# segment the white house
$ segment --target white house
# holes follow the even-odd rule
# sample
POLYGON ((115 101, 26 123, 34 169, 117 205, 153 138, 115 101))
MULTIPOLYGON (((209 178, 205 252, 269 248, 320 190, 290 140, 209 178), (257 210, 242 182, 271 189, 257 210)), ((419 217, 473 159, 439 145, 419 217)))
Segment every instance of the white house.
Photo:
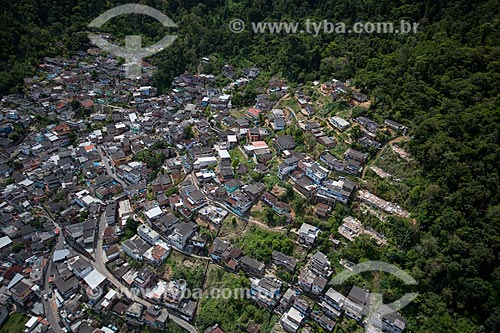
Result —
POLYGON ((140 237, 145 241, 151 245, 155 245, 160 238, 160 235, 155 231, 146 225, 144 224, 143 224, 138 227, 137 232, 140 237))
POLYGON ((160 207, 156 206, 145 212, 145 215, 149 223, 150 223, 160 217, 163 213, 163 212, 160 207))
POLYGON ((333 126, 341 131, 343 131, 349 127, 350 125, 350 123, 344 119, 337 116, 335 116, 330 118, 330 122, 333 126))
POLYGON ((314 244, 319 234, 320 230, 316 227, 306 223, 303 223, 300 228, 298 232, 299 240, 299 242, 307 246, 310 246, 314 244))

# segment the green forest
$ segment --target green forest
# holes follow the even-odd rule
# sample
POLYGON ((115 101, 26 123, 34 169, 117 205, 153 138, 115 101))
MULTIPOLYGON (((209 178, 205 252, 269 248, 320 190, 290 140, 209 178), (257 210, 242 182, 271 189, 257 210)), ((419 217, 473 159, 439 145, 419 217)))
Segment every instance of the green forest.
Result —
MULTIPOLYGON (((226 0, 150 0, 141 2, 166 13, 179 27, 167 30, 150 18, 134 15, 121 16, 109 21, 103 30, 111 33, 115 39, 140 31, 145 38, 145 44, 153 44, 168 32, 179 36, 174 45, 150 59, 159 69, 154 82, 162 90, 168 89, 171 79, 186 70, 195 71, 201 57, 210 56, 216 59, 205 71, 218 70, 225 62, 240 67, 257 65, 265 73, 281 75, 296 85, 319 79, 349 79, 372 98, 371 113, 390 118, 410 125, 412 140, 409 148, 423 171, 410 192, 411 211, 419 225, 405 245, 385 256, 418 279, 420 297, 404 311, 411 332, 500 332, 500 326, 500 84, 500 1, 482 1, 324 0, 226 0), (227 25, 235 17, 247 22, 269 20, 276 21, 330 20, 351 23, 358 21, 397 21, 404 19, 420 23, 419 33, 406 35, 276 34, 231 33, 227 25)), ((68 56, 79 50, 90 47, 86 25, 104 11, 127 1, 37 0, 2 1, 0 17, 0 93, 22 92, 22 79, 34 73, 36 64, 45 56, 68 56)), ((377 260, 378 252, 361 253, 361 257, 377 260)))

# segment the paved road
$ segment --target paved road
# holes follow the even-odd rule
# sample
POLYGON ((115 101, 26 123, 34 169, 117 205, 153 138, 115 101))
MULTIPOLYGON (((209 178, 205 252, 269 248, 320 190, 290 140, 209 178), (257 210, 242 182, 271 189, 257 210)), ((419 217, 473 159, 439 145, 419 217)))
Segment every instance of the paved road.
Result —
MULTIPOLYGON (((106 226, 107 226, 104 213, 100 219, 98 235, 97 247, 95 251, 95 262, 92 263, 95 269, 103 275, 121 292, 129 298, 148 307, 152 304, 151 303, 135 295, 108 271, 104 261, 104 255, 102 247, 103 243, 103 236, 106 226)), ((128 186, 123 180, 116 176, 116 175, 111 168, 108 162, 108 158, 104 154, 101 146, 97 146, 97 150, 106 169, 107 173, 125 188, 128 186)), ((186 321, 170 313, 170 319, 191 333, 198 333, 197 329, 186 321)))
MULTIPOLYGON (((117 289, 128 297, 132 300, 142 304, 148 307, 152 305, 151 303, 134 294, 125 286, 117 279, 111 273, 107 268, 105 264, 104 259, 105 254, 102 248, 103 242, 103 237, 104 231, 107 225, 105 218, 105 214, 103 214, 100 219, 98 235, 97 246, 95 253, 95 261, 93 264, 94 268, 108 279, 117 289)), ((180 326, 186 330, 191 333, 199 333, 197 329, 186 321, 181 318, 176 316, 169 311, 170 319, 180 326)))
POLYGON ((123 187, 125 189, 128 185, 114 173, 110 166, 108 162, 108 157, 105 156, 101 146, 97 146, 97 151, 99 154, 108 174, 109 175, 116 181, 120 183, 123 187))
MULTIPOLYGON (((59 231, 59 236, 54 250, 50 252, 48 259, 48 266, 45 272, 44 283, 44 288, 41 295, 47 295, 51 291, 49 283, 49 279, 52 273, 53 265, 53 253, 55 250, 59 250, 63 248, 64 244, 64 240, 63 233, 60 227, 50 216, 46 210, 43 207, 37 206, 45 212, 46 217, 50 220, 59 231)), ((59 324, 60 319, 55 294, 54 292, 52 297, 46 301, 44 296, 42 296, 42 303, 44 307, 46 316, 49 323, 52 329, 57 333, 64 333, 59 324)))
MULTIPOLYGON (((151 306, 151 303, 134 294, 116 278, 111 273, 107 268, 104 261, 105 255, 102 248, 104 231, 107 225, 105 218, 105 213, 101 217, 99 225, 97 245, 95 251, 95 260, 92 264, 95 269, 103 275, 122 293, 132 300, 142 304, 147 307, 151 306)), ((108 158, 104 154, 101 146, 97 146, 97 150, 105 167, 108 174, 125 188, 128 186, 123 180, 116 176, 116 175, 111 168, 108 162, 108 158)), ((181 318, 176 316, 169 311, 171 320, 186 330, 191 333, 199 333, 197 329, 186 321, 181 318)))

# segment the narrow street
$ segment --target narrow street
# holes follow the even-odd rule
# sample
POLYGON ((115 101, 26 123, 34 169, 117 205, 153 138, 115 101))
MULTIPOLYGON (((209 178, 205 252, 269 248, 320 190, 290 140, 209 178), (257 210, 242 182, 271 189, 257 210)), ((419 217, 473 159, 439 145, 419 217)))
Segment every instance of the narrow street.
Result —
MULTIPOLYGON (((107 268, 104 261, 104 253, 102 248, 103 242, 103 237, 104 231, 107 225, 105 218, 105 213, 102 214, 99 224, 98 234, 97 247, 95 251, 95 261, 93 264, 94 268, 108 279, 108 281, 114 285, 118 292, 122 293, 130 299, 137 302, 142 304, 148 307, 152 305, 151 303, 134 294, 125 286, 117 279, 115 278, 107 268)), ((179 317, 173 314, 169 310, 170 318, 171 320, 183 328, 191 333, 198 333, 197 329, 186 321, 179 317)))
MULTIPOLYGON (((50 277, 52 273, 53 267, 53 253, 57 250, 61 250, 64 246, 64 237, 62 231, 60 227, 51 217, 48 213, 43 207, 39 206, 40 209, 44 211, 45 215, 54 225, 59 231, 59 233, 56 245, 50 255, 48 259, 48 266, 45 272, 44 281, 44 288, 41 295, 47 295, 51 290, 49 282, 50 277)), ((42 301, 47 319, 49 322, 52 329, 57 333, 65 333, 59 325, 60 320, 56 298, 55 293, 53 293, 52 297, 46 299, 45 301, 45 296, 42 296, 42 301)))
MULTIPOLYGON (((134 294, 117 279, 107 268, 104 261, 103 240, 104 231, 107 225, 105 218, 105 213, 102 214, 99 224, 97 245, 95 251, 95 261, 93 262, 83 256, 80 257, 90 262, 92 266, 108 280, 116 289, 120 293, 132 300, 142 304, 147 307, 151 306, 151 303, 134 294)), ((58 325, 60 320, 55 293, 46 302, 43 296, 42 299, 48 321, 56 333, 64 333, 63 329, 58 325)), ((186 321, 169 311, 170 319, 184 329, 191 333, 198 333, 197 329, 186 321)), ((49 279, 52 273, 53 265, 52 252, 50 256, 47 270, 44 279, 44 288, 42 295, 47 295, 51 290, 49 283, 49 279)), ((123 186, 126 187, 127 185, 124 181, 118 178, 112 171, 107 161, 107 157, 103 153, 101 147, 98 147, 98 151, 109 175, 123 186)), ((40 207, 59 231, 59 236, 54 251, 64 248, 64 237, 61 227, 54 221, 43 207, 40 207)))
POLYGON ((122 185, 124 189, 127 185, 124 180, 120 179, 113 171, 110 166, 108 162, 108 157, 104 155, 104 153, 101 146, 97 146, 97 151, 99 154, 101 158, 102 163, 103 163, 108 174, 110 176, 116 181, 122 185))

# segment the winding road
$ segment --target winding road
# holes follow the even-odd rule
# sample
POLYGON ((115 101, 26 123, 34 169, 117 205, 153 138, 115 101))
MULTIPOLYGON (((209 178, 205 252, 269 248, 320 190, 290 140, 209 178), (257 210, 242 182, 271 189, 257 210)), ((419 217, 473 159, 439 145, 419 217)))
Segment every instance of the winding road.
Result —
MULTIPOLYGON (((104 261, 104 256, 105 256, 102 245, 103 245, 103 237, 104 231, 107 226, 105 217, 105 213, 102 214, 99 224, 98 237, 97 244, 95 252, 95 261, 93 265, 96 270, 107 278, 109 282, 113 284, 118 291, 122 293, 130 299, 137 302, 149 307, 152 305, 151 303, 134 294, 115 277, 107 268, 104 261)), ((191 333, 200 333, 197 329, 186 321, 179 317, 173 314, 169 310, 170 318, 171 320, 184 329, 191 333)))
MULTIPOLYGON (((105 255, 103 249, 103 237, 104 231, 107 225, 104 212, 100 218, 97 243, 95 251, 95 261, 92 262, 84 256, 80 257, 90 262, 94 269, 107 278, 107 279, 117 290, 128 298, 134 301, 142 304, 147 307, 153 305, 146 300, 134 294, 115 277, 107 268, 104 261, 105 255)), ((47 319, 55 333, 64 333, 63 329, 58 325, 60 320, 55 294, 46 301, 42 296, 42 301, 44 306, 47 319)), ((191 333, 199 333, 199 331, 191 324, 169 311, 170 319, 185 330, 191 333)), ((61 227, 54 221, 43 207, 39 207, 45 214, 59 231, 59 235, 57 243, 54 250, 61 250, 64 246, 64 237, 61 227)), ((51 291, 49 281, 53 267, 53 262, 52 258, 53 252, 51 253, 47 270, 45 271, 43 296, 51 291)), ((103 154, 101 146, 97 148, 108 174, 118 182, 125 188, 127 184, 113 173, 107 161, 107 157, 103 154)))
MULTIPOLYGON (((57 250, 61 250, 64 246, 64 238, 63 233, 60 227, 52 218, 44 208, 40 206, 36 207, 44 211, 45 215, 54 225, 59 231, 59 234, 55 248, 50 253, 48 260, 48 266, 45 271, 44 282, 44 288, 41 295, 47 295, 51 290, 49 282, 50 277, 52 273, 53 265, 53 253, 57 250)), ((51 327, 55 333, 65 333, 59 325, 60 320, 56 298, 55 293, 53 293, 53 297, 45 299, 45 296, 42 296, 42 301, 47 319, 51 327)))
POLYGON ((108 157, 105 156, 103 152, 102 147, 98 146, 97 148, 97 152, 99 153, 102 163, 103 163, 108 174, 109 175, 116 181, 122 185, 124 189, 127 187, 127 184, 114 173, 110 166, 108 162, 108 157))

